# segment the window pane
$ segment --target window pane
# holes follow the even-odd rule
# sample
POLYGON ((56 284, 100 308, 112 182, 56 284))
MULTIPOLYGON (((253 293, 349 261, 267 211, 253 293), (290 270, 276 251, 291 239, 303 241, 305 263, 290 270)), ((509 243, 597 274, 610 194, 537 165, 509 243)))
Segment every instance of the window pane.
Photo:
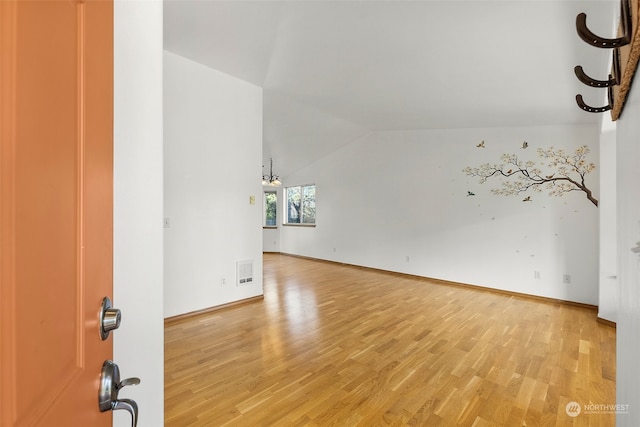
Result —
POLYGON ((300 223, 301 211, 301 191, 300 187, 292 187, 287 189, 286 195, 287 199, 287 223, 300 223))
POLYGON ((264 192, 265 200, 265 226, 276 226, 277 216, 277 192, 264 192))
POLYGON ((307 186, 303 187, 303 211, 302 215, 303 223, 307 223, 314 224, 315 222, 316 203, 315 202, 315 185, 311 186, 307 186))

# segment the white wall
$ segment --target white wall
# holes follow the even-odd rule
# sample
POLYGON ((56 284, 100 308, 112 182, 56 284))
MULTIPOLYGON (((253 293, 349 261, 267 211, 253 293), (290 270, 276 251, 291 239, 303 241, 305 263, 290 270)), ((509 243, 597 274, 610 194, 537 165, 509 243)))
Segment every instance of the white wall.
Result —
MULTIPOLYGON (((594 127, 537 127, 527 128, 378 132, 364 137, 294 174, 283 178, 284 185, 316 183, 317 228, 282 227, 280 231, 282 252, 489 287, 597 305, 598 301, 598 209, 580 192, 569 193, 560 198, 550 196, 545 192, 516 196, 495 196, 489 190, 498 186, 492 181, 482 184, 461 172, 465 167, 498 162, 502 153, 518 154, 523 159, 538 160, 535 149, 553 146, 572 152, 583 143, 590 147, 589 161, 598 162, 599 130, 594 127), (564 274, 571 275, 571 284, 563 284, 564 274), (521 149, 523 140, 529 141, 529 149, 521 149), (485 149, 475 146, 485 139, 485 149), (534 271, 540 271, 540 279, 534 279, 534 271), (521 201, 531 194, 532 202, 521 201), (467 196, 469 190, 476 196, 467 196)), ((587 176, 587 184, 598 198, 599 177, 598 169, 587 176)))
MULTIPOLYGON (((161 427, 164 422, 164 364, 163 291, 162 166, 162 67, 163 25, 162 1, 149 0, 144 2, 116 0, 114 8, 114 59, 115 63, 114 92, 114 306, 122 310, 122 325, 114 334, 114 360, 120 367, 122 378, 137 376, 143 381, 138 386, 124 387, 119 396, 133 399, 139 404, 140 414, 138 427, 161 427)), ((113 426, 131 426, 130 415, 124 411, 114 411, 113 426)))
POLYGON ((640 426, 640 371, 638 367, 638 357, 640 350, 640 253, 634 253, 630 249, 640 247, 640 196, 638 188, 640 181, 640 111, 640 87, 635 76, 636 83, 632 86, 621 117, 617 123, 617 198, 618 244, 617 249, 619 262, 618 267, 619 303, 617 329, 617 365, 616 394, 617 404, 630 404, 630 414, 617 414, 616 419, 617 426, 640 426))
MULTIPOLYGON (((280 232, 279 228, 277 229, 263 229, 263 252, 280 252, 280 246, 279 242, 280 236, 280 232)), ((280 222, 278 226, 279 227, 281 226, 281 222, 280 222)))
POLYGON ((262 295, 262 189, 260 172, 262 161, 262 89, 258 87, 169 52, 165 51, 164 58, 164 185, 165 193, 164 216, 170 220, 170 227, 165 229, 165 273, 164 316, 170 317, 255 296, 262 295), (253 260, 253 284, 236 286, 236 261, 253 260), (255 204, 250 204, 250 196, 255 197, 255 204))
POLYGON ((600 267, 598 317, 615 322, 617 321, 618 299, 618 289, 619 285, 617 280, 618 260, 617 254, 616 195, 616 134, 615 127, 602 132, 600 138, 600 194, 601 192, 599 211, 600 211, 599 256, 600 267))

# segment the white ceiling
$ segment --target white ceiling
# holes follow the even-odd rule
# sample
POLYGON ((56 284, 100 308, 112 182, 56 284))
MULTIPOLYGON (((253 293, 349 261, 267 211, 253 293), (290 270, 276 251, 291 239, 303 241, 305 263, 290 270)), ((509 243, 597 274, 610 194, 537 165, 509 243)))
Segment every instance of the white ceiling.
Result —
POLYGON ((164 41, 165 49, 264 88, 264 158, 274 157, 274 172, 284 175, 299 168, 371 131, 380 130, 579 124, 598 124, 602 116, 583 112, 575 104, 575 94, 582 93, 587 103, 598 107, 605 103, 605 90, 586 87, 575 78, 573 67, 580 64, 592 78, 606 80, 610 51, 589 46, 578 38, 575 28, 576 14, 586 12, 589 29, 603 37, 612 37, 613 18, 620 3, 608 0, 584 1, 580 0, 366 1, 266 1, 164 0, 164 41))

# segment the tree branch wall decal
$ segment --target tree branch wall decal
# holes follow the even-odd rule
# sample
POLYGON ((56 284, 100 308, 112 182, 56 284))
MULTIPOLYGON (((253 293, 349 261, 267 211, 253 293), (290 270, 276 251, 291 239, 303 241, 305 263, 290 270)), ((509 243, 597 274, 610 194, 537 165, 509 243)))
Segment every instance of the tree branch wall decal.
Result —
MULTIPOLYGON (((504 178, 501 182, 501 188, 491 190, 493 194, 506 196, 519 194, 530 190, 540 192, 544 189, 548 190, 550 195, 559 197, 569 192, 576 191, 583 191, 589 201, 598 207, 598 201, 587 186, 584 177, 596 168, 595 163, 587 162, 586 158, 590 151, 587 146, 583 145, 570 154, 564 150, 551 147, 545 149, 537 148, 537 155, 541 160, 542 166, 531 160, 521 161, 516 154, 502 154, 500 164, 483 163, 478 167, 467 167, 462 171, 468 175, 480 178, 481 185, 491 178, 504 178)), ((526 200, 531 200, 529 195, 526 200)))

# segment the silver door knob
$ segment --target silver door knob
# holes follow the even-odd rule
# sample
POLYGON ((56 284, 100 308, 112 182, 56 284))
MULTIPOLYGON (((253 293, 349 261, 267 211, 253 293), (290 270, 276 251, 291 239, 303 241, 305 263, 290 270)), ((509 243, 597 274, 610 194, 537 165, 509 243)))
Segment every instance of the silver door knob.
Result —
POLYGON ((100 323, 100 335, 102 340, 106 340, 108 338, 110 331, 117 329, 120 325, 121 319, 121 311, 118 309, 112 308, 112 304, 109 297, 104 297, 102 301, 100 313, 99 317, 100 323))
POLYGON ((101 373, 99 393, 98 397, 99 401, 99 408, 102 413, 111 410, 125 410, 129 412, 132 418, 132 427, 136 427, 138 418, 138 407, 135 401, 128 399, 118 399, 118 393, 121 388, 130 385, 136 385, 140 383, 140 379, 135 377, 125 379, 121 381, 119 368, 117 364, 110 360, 106 360, 103 364, 101 373))

